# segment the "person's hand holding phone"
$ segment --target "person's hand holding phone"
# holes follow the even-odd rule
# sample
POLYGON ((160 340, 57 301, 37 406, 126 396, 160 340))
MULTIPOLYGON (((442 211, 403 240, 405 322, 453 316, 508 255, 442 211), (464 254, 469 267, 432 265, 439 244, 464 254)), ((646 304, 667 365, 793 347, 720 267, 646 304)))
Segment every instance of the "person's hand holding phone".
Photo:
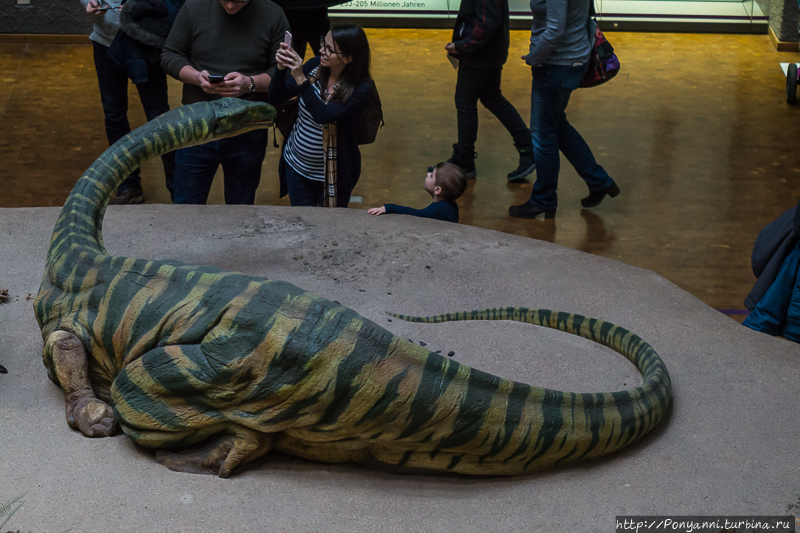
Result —
POLYGON ((101 7, 100 3, 95 0, 89 0, 86 7, 86 12, 94 16, 100 16, 104 15, 109 8, 109 6, 101 7))
POLYGON ((291 67, 292 60, 290 55, 285 52, 291 49, 292 35, 289 31, 285 31, 284 41, 280 44, 278 52, 276 54, 276 61, 279 70, 285 70, 291 67))
POLYGON ((228 74, 224 77, 224 81, 215 86, 215 93, 225 97, 237 97, 243 94, 250 92, 250 77, 237 72, 233 72, 228 74))
POLYGON ((276 61, 280 70, 292 69, 295 63, 295 60, 292 54, 295 51, 284 43, 281 43, 280 47, 276 54, 276 61))
POLYGON ((197 83, 196 84, 202 88, 205 93, 211 94, 215 94, 218 84, 211 83, 209 79, 210 75, 206 69, 202 71, 198 71, 196 79, 197 83))
POLYGON ((283 70, 287 68, 291 70, 291 73, 297 84, 300 85, 306 80, 306 78, 302 70, 303 64, 303 60, 295 50, 281 42, 281 46, 276 55, 276 60, 280 69, 283 70))

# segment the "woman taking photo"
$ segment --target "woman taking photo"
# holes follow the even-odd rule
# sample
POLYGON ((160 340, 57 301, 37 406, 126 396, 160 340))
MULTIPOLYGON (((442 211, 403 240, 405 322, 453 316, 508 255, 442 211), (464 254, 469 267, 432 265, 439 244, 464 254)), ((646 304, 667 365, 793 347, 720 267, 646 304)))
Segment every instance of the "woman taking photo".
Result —
POLYGON ((298 113, 290 134, 284 141, 279 169, 282 198, 288 192, 292 206, 314 206, 347 207, 351 193, 361 174, 361 156, 356 137, 355 122, 372 96, 373 85, 369 72, 370 60, 369 44, 363 29, 354 25, 335 25, 320 43, 321 55, 310 60, 303 66, 301 57, 289 46, 282 44, 276 55, 278 69, 269 87, 269 101, 274 104, 283 103, 295 96, 299 96, 298 113))

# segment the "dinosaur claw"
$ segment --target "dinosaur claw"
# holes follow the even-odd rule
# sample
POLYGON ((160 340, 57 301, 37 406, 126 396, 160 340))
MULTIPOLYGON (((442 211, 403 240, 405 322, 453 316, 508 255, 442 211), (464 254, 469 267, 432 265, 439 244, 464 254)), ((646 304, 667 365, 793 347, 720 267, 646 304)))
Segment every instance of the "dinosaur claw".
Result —
POLYGON ((75 427, 80 430, 83 435, 92 438, 100 438, 112 436, 116 430, 117 424, 114 418, 111 407, 101 400, 94 398, 81 398, 69 406, 68 411, 68 422, 71 427, 75 427))

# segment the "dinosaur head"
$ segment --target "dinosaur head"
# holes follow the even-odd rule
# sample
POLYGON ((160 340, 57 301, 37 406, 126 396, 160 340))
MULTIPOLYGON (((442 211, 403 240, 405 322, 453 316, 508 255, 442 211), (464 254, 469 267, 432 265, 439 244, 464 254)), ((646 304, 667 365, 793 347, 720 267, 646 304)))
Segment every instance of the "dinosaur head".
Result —
POLYGON ((228 137, 256 129, 270 127, 276 115, 276 111, 274 107, 268 104, 260 102, 252 102, 236 98, 225 98, 210 102, 216 115, 213 130, 214 138, 228 137))

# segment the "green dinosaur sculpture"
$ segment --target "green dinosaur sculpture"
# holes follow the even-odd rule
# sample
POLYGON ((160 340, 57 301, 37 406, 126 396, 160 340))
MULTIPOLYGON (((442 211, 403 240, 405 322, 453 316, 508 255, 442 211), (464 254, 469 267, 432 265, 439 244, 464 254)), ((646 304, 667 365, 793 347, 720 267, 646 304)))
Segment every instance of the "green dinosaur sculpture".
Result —
POLYGON ((559 329, 606 345, 630 359, 644 375, 642 386, 618 392, 579 394, 536 388, 467 367, 400 338, 354 311, 289 284, 211 267, 107 255, 102 242, 101 223, 110 196, 124 177, 142 162, 176 148, 267 126, 275 115, 271 106, 228 99, 178 108, 131 133, 106 151, 76 184, 55 226, 41 287, 33 303, 44 341, 43 357, 50 378, 64 390, 68 424, 90 438, 111 436, 118 426, 139 445, 158 449, 155 459, 173 470, 228 476, 234 468, 273 450, 326 462, 359 461, 372 457, 389 464, 474 474, 513 475, 608 454, 634 442, 655 427, 666 414, 672 401, 670 377, 659 355, 639 337, 613 324, 572 314, 514 308, 479 311, 427 318, 398 317, 410 320, 514 320, 559 329))

